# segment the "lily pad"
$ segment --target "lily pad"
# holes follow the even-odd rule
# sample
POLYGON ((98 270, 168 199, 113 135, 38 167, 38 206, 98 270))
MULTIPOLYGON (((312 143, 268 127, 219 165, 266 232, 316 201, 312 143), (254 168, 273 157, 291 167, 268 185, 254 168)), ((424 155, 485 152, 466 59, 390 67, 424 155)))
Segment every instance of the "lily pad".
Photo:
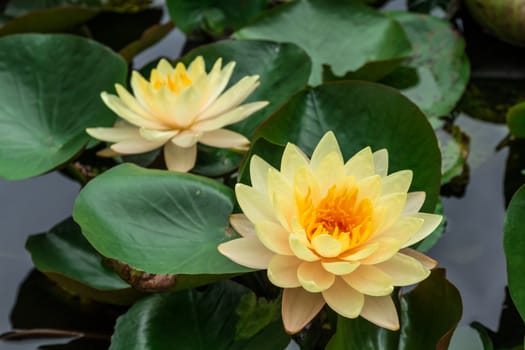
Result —
POLYGON ((346 82, 327 83, 318 87, 304 90, 297 94, 285 105, 265 122, 256 132, 256 138, 262 137, 274 144, 284 145, 288 142, 296 143, 304 152, 310 155, 322 136, 328 131, 334 131, 343 153, 344 158, 348 159, 364 147, 371 146, 374 151, 385 147, 389 153, 389 172, 410 168, 414 174, 411 191, 425 191, 427 196, 423 211, 432 212, 438 200, 441 175, 441 156, 433 129, 426 118, 416 106, 396 90, 374 83, 352 81, 346 82))
POLYGON ((50 278, 71 293, 102 302, 122 304, 130 304, 141 295, 134 290, 115 273, 104 264, 100 256, 82 235, 77 224, 70 218, 55 226, 48 232, 30 236, 27 241, 26 248, 31 254, 32 259, 37 269, 44 273, 50 278))
POLYGON ((432 272, 431 276, 422 282, 414 290, 400 297, 399 313, 401 328, 399 332, 388 331, 372 324, 362 318, 354 319, 349 319, 342 317, 338 317, 337 330, 326 349, 331 350, 356 350, 371 349, 394 350, 448 349, 450 339, 461 318, 462 308, 461 298, 458 290, 447 280, 443 269, 438 269, 432 272))
POLYGON ((68 35, 22 34, 0 38, 0 104, 0 176, 9 179, 22 179, 42 174, 66 162, 80 152, 90 138, 85 132, 86 127, 109 126, 113 124, 115 116, 103 103, 99 96, 100 91, 112 89, 114 83, 124 83, 127 68, 123 59, 107 48, 93 41, 68 35))
MULTIPOLYGON (((249 25, 234 33, 234 37, 241 39, 262 39, 280 42, 289 42, 297 44, 309 54, 313 62, 313 69, 309 81, 313 85, 318 85, 322 79, 322 65, 328 65, 335 76, 343 76, 349 72, 354 72, 363 67, 368 63, 374 63, 373 71, 380 72, 384 75, 394 69, 405 58, 411 56, 411 49, 410 44, 401 26, 395 21, 380 12, 369 7, 357 1, 321 0, 300 0, 286 3, 266 12, 249 25)), ((380 75, 373 77, 379 79, 380 75)))
POLYGON ((414 51, 413 56, 400 68, 381 81, 386 84, 400 89, 403 93, 419 106, 424 113, 430 118, 448 115, 452 111, 464 92, 470 76, 470 67, 468 59, 465 53, 465 43, 459 33, 453 30, 449 22, 431 16, 404 12, 392 12, 388 15, 399 22, 405 31, 410 41, 414 51))
POLYGON ((251 20, 267 6, 267 0, 252 0, 248 1, 242 0, 230 0, 226 1, 220 0, 202 0, 198 1, 190 0, 168 0, 167 5, 170 16, 180 29, 186 33, 188 33, 196 29, 202 29, 213 34, 220 35, 225 29, 238 29, 251 20))
POLYGON ((507 265, 508 285, 511 297, 523 320, 525 320, 525 281, 523 278, 523 272, 525 268, 525 185, 523 185, 514 195, 508 207, 504 227, 504 245, 507 265))
POLYGON ((284 349, 290 341, 289 336, 285 333, 280 320, 274 320, 247 337, 238 332, 239 327, 243 328, 242 319, 239 315, 244 313, 247 306, 251 307, 249 303, 243 302, 246 296, 254 295, 247 289, 233 282, 228 281, 214 285, 203 292, 191 290, 175 293, 156 294, 142 300, 137 303, 124 315, 118 319, 112 339, 110 350, 166 350, 170 349, 191 350, 241 350, 248 349, 253 350, 284 349))
POLYGON ((151 274, 188 275, 218 275, 248 272, 252 270, 239 266, 218 252, 217 247, 220 243, 237 237, 229 227, 228 219, 233 207, 233 192, 227 187, 215 181, 194 175, 146 169, 130 164, 123 164, 112 169, 95 178, 80 193, 74 206, 74 219, 80 226, 87 239, 103 256, 123 262, 131 267, 151 274))

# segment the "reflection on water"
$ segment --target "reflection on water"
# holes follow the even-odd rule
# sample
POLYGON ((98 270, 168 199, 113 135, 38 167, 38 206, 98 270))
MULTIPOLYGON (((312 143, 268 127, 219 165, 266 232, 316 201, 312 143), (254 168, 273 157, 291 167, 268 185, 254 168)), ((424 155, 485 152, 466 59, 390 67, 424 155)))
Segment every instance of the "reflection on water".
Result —
POLYGON ((463 323, 467 324, 473 321, 477 321, 496 331, 505 294, 506 278, 505 259, 503 249, 503 225, 505 210, 505 202, 503 192, 503 183, 507 149, 495 153, 496 146, 506 135, 508 131, 505 125, 490 124, 463 115, 455 122, 471 137, 471 153, 468 159, 471 172, 465 195, 461 198, 443 198, 444 210, 448 221, 446 232, 428 254, 437 259, 442 267, 447 268, 447 276, 461 292, 464 306, 463 323))

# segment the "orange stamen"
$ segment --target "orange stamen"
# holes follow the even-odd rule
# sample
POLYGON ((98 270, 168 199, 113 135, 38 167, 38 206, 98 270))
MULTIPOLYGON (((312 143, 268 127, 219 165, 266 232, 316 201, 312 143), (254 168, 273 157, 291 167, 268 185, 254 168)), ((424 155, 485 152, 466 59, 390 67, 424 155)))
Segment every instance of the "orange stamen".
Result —
POLYGON ((310 241, 317 236, 323 234, 328 234, 339 240, 344 248, 342 252, 346 251, 359 245, 366 241, 371 235, 372 229, 373 207, 371 201, 367 198, 362 199, 357 203, 358 193, 358 188, 355 186, 341 186, 333 185, 327 192, 323 198, 316 203, 312 201, 310 188, 304 197, 297 191, 295 197, 299 215, 299 221, 301 225, 305 230, 310 241))

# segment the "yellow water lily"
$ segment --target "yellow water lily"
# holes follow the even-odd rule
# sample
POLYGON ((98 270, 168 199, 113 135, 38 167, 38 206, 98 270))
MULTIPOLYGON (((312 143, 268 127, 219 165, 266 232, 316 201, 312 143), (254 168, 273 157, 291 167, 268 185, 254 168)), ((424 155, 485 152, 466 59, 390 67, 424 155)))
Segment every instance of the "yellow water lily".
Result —
POLYGON ((117 96, 103 92, 101 96, 105 104, 121 118, 112 128, 88 128, 87 133, 97 139, 115 143, 108 148, 98 153, 103 156, 111 156, 144 153, 163 146, 165 162, 169 170, 184 172, 191 170, 195 166, 197 151, 197 142, 214 147, 246 150, 250 141, 240 134, 223 127, 241 121, 268 104, 265 100, 241 105, 259 84, 257 75, 247 76, 225 91, 235 66, 235 62, 230 62, 222 69, 222 59, 218 59, 209 73, 206 73, 204 59, 199 56, 187 68, 180 62, 174 67, 165 59, 160 60, 156 68, 151 70, 149 82, 137 71, 132 72, 131 83, 133 95, 120 84, 115 85, 117 96))
POLYGON ((412 170, 403 170, 387 175, 388 155, 385 149, 372 152, 370 147, 365 148, 345 162, 334 134, 329 131, 320 141, 310 159, 296 146, 289 143, 284 150, 279 171, 257 156, 252 156, 250 164, 251 186, 237 184, 235 190, 237 199, 244 214, 233 214, 229 222, 243 237, 221 244, 218 248, 220 252, 238 264, 257 269, 267 269, 268 278, 274 285, 284 288, 282 300, 282 316, 285 329, 290 333, 298 333, 327 304, 340 315, 350 318, 362 317, 384 328, 395 330, 399 328, 397 312, 390 295, 395 287, 418 283, 428 276, 436 261, 408 247, 429 235, 438 225, 443 217, 439 215, 418 212, 425 201, 425 192, 408 192, 412 179, 412 170))

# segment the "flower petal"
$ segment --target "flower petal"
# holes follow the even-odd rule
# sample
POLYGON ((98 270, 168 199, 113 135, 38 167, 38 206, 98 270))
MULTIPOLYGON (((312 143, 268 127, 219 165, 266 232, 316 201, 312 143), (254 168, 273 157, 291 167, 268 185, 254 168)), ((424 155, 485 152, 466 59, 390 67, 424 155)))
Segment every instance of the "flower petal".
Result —
POLYGON ((406 203, 407 193, 403 192, 394 193, 388 194, 379 198, 376 204, 377 207, 383 208, 381 219, 379 221, 379 226, 375 229, 379 232, 389 228, 392 224, 396 222, 404 208, 406 203))
POLYGON ((381 149, 373 153, 373 157, 375 173, 381 176, 381 177, 385 177, 387 176, 388 168, 388 153, 386 149, 381 149))
POLYGON ((297 271, 302 261, 293 256, 274 255, 270 261, 268 267, 267 275, 270 281, 275 285, 282 288, 294 288, 302 286, 297 277, 297 271))
POLYGON ((180 147, 185 148, 193 147, 200 139, 201 138, 203 133, 199 132, 194 132, 191 130, 185 130, 181 132, 180 132, 174 136, 171 140, 171 142, 180 147))
POLYGON ((374 242, 370 243, 367 243, 352 249, 338 257, 347 261, 351 261, 355 262, 365 258, 369 256, 379 249, 380 243, 378 242, 374 242))
POLYGON ((328 154, 322 159, 318 161, 317 167, 314 172, 316 178, 319 185, 321 196, 324 196, 327 192, 333 185, 342 181, 345 177, 344 165, 342 157, 340 151, 332 152, 328 154))
POLYGON ((360 264, 359 262, 337 261, 322 261, 321 263, 324 269, 331 273, 335 275, 345 275, 350 273, 354 271, 360 264))
POLYGON ((283 227, 290 231, 291 228, 291 221, 298 216, 298 212, 293 191, 289 184, 282 176, 282 174, 273 168, 268 169, 267 184, 267 188, 268 194, 273 206, 275 215, 283 227))
POLYGON ((290 184, 294 183, 295 176, 299 168, 308 167, 309 160, 305 154, 295 145, 291 143, 287 143, 281 159, 280 170, 283 176, 290 184))
POLYGON ((202 79, 207 83, 205 90, 207 91, 206 95, 207 95, 200 115, 197 116, 197 120, 201 120, 201 114, 206 113, 207 113, 206 117, 215 117, 210 113, 208 114, 209 107, 210 109, 216 101, 223 92, 229 81, 236 64, 234 61, 230 62, 221 70, 222 63, 222 59, 220 57, 215 63, 210 72, 207 76, 202 75, 202 79))
POLYGON ((256 233, 260 240, 262 244, 266 246, 270 250, 278 254, 290 256, 294 254, 290 247, 288 236, 289 232, 282 227, 281 225, 271 221, 256 221, 255 224, 256 233))
POLYGON ((238 183, 235 187, 236 198, 243 212, 251 222, 266 221, 276 221, 273 208, 271 206, 266 193, 262 193, 251 187, 243 184, 238 183))
POLYGON ((349 318, 356 318, 361 312, 364 302, 364 296, 346 283, 338 276, 332 286, 332 287, 322 292, 322 294, 326 302, 334 311, 343 316, 349 318))
POLYGON ((196 119, 199 112, 202 109, 205 96, 195 86, 191 85, 184 89, 177 96, 167 89, 160 89, 158 97, 163 99, 158 100, 158 104, 163 104, 167 109, 164 113, 168 115, 171 121, 181 128, 189 127, 196 119))
POLYGON ((140 136, 149 141, 153 141, 154 142, 158 141, 161 142, 165 142, 173 137, 179 133, 179 131, 177 130, 165 130, 167 131, 149 129, 143 128, 139 128, 140 136))
POLYGON ((373 175, 361 179, 356 184, 359 190, 358 194, 357 203, 359 203, 362 199, 367 198, 374 203, 378 199, 382 189, 382 183, 380 175, 373 175))
POLYGON ((203 133, 203 134, 199 141, 201 143, 212 147, 223 148, 229 148, 239 150, 247 150, 249 146, 250 141, 243 135, 233 131, 225 129, 218 129, 207 132, 203 133))
POLYGON ((412 216, 425 220, 423 224, 419 231, 412 236, 403 246, 403 248, 414 244, 420 241, 425 238, 433 232, 439 225, 442 219, 441 215, 425 213, 417 213, 412 216))
POLYGON ((339 145, 335 136, 333 132, 329 131, 330 132, 325 133, 315 148, 312 155, 310 163, 310 168, 314 173, 326 156, 331 153, 335 153, 340 159, 341 163, 343 162, 343 159, 339 145))
POLYGON ((385 195, 400 192, 408 192, 408 190, 412 181, 413 176, 413 172, 410 170, 402 170, 391 174, 387 176, 382 179, 382 190, 381 195, 385 195))
POLYGON ((306 326, 319 312, 325 304, 325 301, 320 293, 310 293, 302 288, 287 288, 283 290, 282 305, 282 318, 285 329, 290 335, 298 332, 306 326))
POLYGON ((91 136, 99 140, 110 142, 119 142, 131 139, 140 139, 139 129, 135 127, 114 127, 110 128, 100 127, 95 128, 89 128, 85 130, 91 136))
POLYGON ((162 130, 167 128, 161 123, 147 119, 129 109, 117 96, 102 92, 101 97, 104 103, 115 113, 130 123, 137 126, 142 127, 153 129, 162 130))
POLYGON ((404 209, 403 207, 402 215, 409 215, 417 213, 420 210, 424 203, 426 195, 425 192, 419 191, 417 192, 411 192, 407 194, 407 199, 404 209))
POLYGON ((189 65, 187 69, 187 73, 190 78, 190 79, 195 80, 205 73, 205 64, 204 60, 202 56, 199 56, 193 60, 189 65))
POLYGON ((196 160, 197 153, 197 149, 196 145, 191 146, 193 147, 183 148, 178 146, 171 142, 167 142, 164 147, 164 158, 167 168, 172 171, 187 172, 193 168, 195 164, 196 160))
POLYGON ((156 118, 150 112, 150 111, 143 107, 132 94, 127 91, 123 86, 119 84, 115 84, 115 88, 118 96, 127 108, 128 108, 132 111, 143 118, 151 121, 156 122, 156 118))
POLYGON ((374 266, 390 276, 392 283, 396 286, 405 286, 417 283, 427 278, 430 274, 430 270, 425 267, 417 260, 401 253, 397 253, 390 259, 382 263, 376 265, 374 266))
POLYGON ((308 291, 314 293, 323 291, 331 287, 335 280, 335 276, 324 269, 320 263, 321 262, 311 262, 303 261, 297 270, 297 277, 303 288, 308 291))
MULTIPOLYGON (((133 71, 131 75, 130 84, 133 91, 133 94, 142 107, 143 106, 151 116, 155 117, 155 121, 161 125, 165 125, 168 120, 169 123, 169 119, 166 115, 161 115, 162 111, 159 110, 156 105, 157 101, 156 94, 151 90, 151 86, 149 82, 137 71, 133 71)), ((154 127, 150 127, 147 125, 138 125, 145 127, 154 129, 154 127)))
POLYGON ((267 269, 271 259, 275 254, 265 247, 264 247, 257 237, 253 236, 251 237, 244 237, 228 241, 219 245, 218 250, 224 255, 233 261, 240 265, 256 269, 267 269))
POLYGON ((332 236, 328 234, 321 234, 314 237, 311 242, 312 246, 319 255, 330 258, 338 256, 342 252, 343 247, 340 241, 332 236))
POLYGON ((164 144, 164 141, 149 141, 142 138, 138 138, 136 139, 132 139, 119 142, 114 144, 109 147, 120 154, 134 154, 143 153, 151 151, 160 147, 164 144))
POLYGON ((366 295, 379 296, 389 295, 393 291, 392 278, 386 273, 374 266, 364 265, 360 265, 356 270, 349 274, 340 277, 353 288, 357 290, 357 291, 366 295))
POLYGON ((435 260, 413 249, 409 248, 404 248, 400 250, 400 253, 404 254, 413 258, 417 260, 424 266, 428 269, 432 269, 436 267, 439 263, 435 260))
POLYGON ((269 170, 273 168, 271 165, 257 155, 253 155, 250 161, 250 175, 252 187, 256 189, 259 192, 263 193, 267 193, 266 184, 269 170))
POLYGON ((258 80, 259 76, 256 75, 252 76, 248 76, 243 78, 238 82, 217 98, 218 95, 214 97, 212 95, 214 102, 211 104, 197 117, 199 121, 210 119, 227 112, 241 104, 259 85, 258 80))
POLYGON ((231 214, 229 220, 230 224, 235 230, 237 232, 242 236, 245 237, 254 236, 256 235, 255 228, 255 227, 251 221, 243 214, 231 214))
POLYGON ((360 315, 367 320, 381 327, 394 331, 398 330, 400 326, 396 308, 390 296, 381 296, 377 297, 371 296, 365 296, 364 306, 363 307, 360 315))
POLYGON ((301 239, 299 235, 295 233, 291 233, 289 236, 289 241, 290 247, 293 252, 299 259, 312 262, 317 261, 321 258, 313 252, 308 246, 308 242, 303 239, 301 239))
POLYGON ((423 225, 424 221, 423 219, 412 216, 403 216, 399 217, 397 221, 387 229, 373 236, 372 240, 377 237, 380 238, 388 237, 397 239, 399 241, 403 244, 409 240, 414 234, 420 230, 423 225))
POLYGON ((370 147, 366 147, 357 153, 352 157, 345 163, 345 171, 348 176, 354 176, 358 180, 374 175, 374 164, 373 155, 370 147))
POLYGON ((294 188, 296 195, 304 196, 309 195, 314 203, 318 202, 320 196, 320 192, 319 187, 316 180, 309 167, 302 167, 297 170, 297 172, 294 178, 294 188))
POLYGON ((246 118, 250 115, 262 108, 266 106, 269 103, 265 101, 257 101, 259 102, 254 102, 243 105, 210 119, 197 121, 192 127, 192 130, 199 131, 203 132, 221 128, 227 125, 233 124, 242 120, 246 118))
POLYGON ((398 252, 401 247, 401 243, 397 240, 392 238, 385 238, 378 239, 375 243, 379 243, 379 247, 371 254, 367 257, 359 260, 362 264, 371 265, 379 263, 385 261, 389 259, 398 252))

